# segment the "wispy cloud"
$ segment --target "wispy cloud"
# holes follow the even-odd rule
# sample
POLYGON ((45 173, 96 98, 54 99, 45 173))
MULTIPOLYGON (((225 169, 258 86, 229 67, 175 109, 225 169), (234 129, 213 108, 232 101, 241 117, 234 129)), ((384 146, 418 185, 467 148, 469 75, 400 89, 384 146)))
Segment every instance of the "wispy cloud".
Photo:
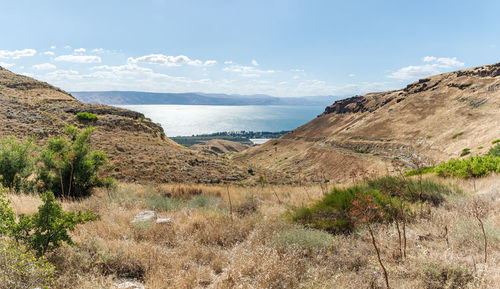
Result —
POLYGON ((426 56, 421 59, 425 64, 415 66, 411 65, 406 67, 401 68, 395 72, 388 75, 389 78, 404 80, 414 79, 442 73, 451 69, 459 68, 464 66, 463 62, 458 61, 456 57, 450 58, 442 57, 440 58, 432 56, 426 56))
POLYGON ((56 69, 56 66, 54 64, 48 63, 43 63, 41 64, 33 65, 32 68, 36 70, 49 70, 56 69))
POLYGON ((256 60, 252 60, 251 64, 252 62, 252 65, 257 66, 259 66, 259 64, 256 60))
POLYGON ((196 66, 211 66, 216 64, 216 60, 208 60, 204 61, 191 59, 184 55, 172 56, 161 54, 151 54, 135 58, 130 57, 127 61, 130 63, 138 63, 155 64, 170 67, 176 67, 185 65, 196 66))
POLYGON ((34 49, 23 49, 21 50, 16 50, 12 51, 6 50, 0 50, 0 58, 9 59, 18 59, 22 57, 30 57, 35 55, 37 51, 34 49))
POLYGON ((78 53, 85 53, 86 51, 86 49, 84 48, 78 48, 73 50, 75 51, 73 52, 78 53))
POLYGON ((101 63, 102 59, 98 56, 88 55, 62 55, 55 58, 55 61, 60 61, 76 63, 101 63))
POLYGON ((56 54, 52 51, 46 51, 41 54, 46 55, 52 56, 56 54))
POLYGON ((6 68, 7 68, 15 66, 15 64, 11 63, 0 62, 0 66, 6 68))

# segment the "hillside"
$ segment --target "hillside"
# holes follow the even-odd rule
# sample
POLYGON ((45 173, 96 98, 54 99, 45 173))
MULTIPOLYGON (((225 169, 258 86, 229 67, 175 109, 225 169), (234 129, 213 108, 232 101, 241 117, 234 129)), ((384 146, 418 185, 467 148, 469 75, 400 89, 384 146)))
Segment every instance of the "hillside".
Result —
POLYGON ((493 140, 500 138, 500 63, 465 70, 442 74, 419 80, 401 89, 392 91, 373 93, 337 101, 326 108, 324 113, 308 123, 290 132, 279 139, 240 153, 234 158, 250 165, 285 172, 289 175, 301 178, 305 177, 317 180, 329 180, 342 181, 350 178, 354 172, 366 171, 366 173, 379 175, 393 170, 392 161, 411 167, 419 165, 429 165, 452 158, 459 157, 463 149, 469 148, 472 154, 485 153, 493 140))
POLYGON ((129 181, 190 182, 209 182, 215 180, 244 178, 242 171, 237 167, 220 158, 214 157, 184 148, 167 138, 164 134, 162 128, 139 113, 109 106, 84 103, 77 100, 69 94, 49 84, 24 76, 15 74, 0 67, 0 137, 13 135, 22 140, 33 136, 38 142, 42 143, 50 137, 56 137, 60 135, 65 124, 72 124, 82 128, 89 124, 78 120, 76 113, 81 112, 90 112, 98 115, 98 120, 91 124, 96 127, 93 140, 95 148, 105 150, 113 168, 111 174, 119 179, 129 181))
POLYGON ((229 154, 242 151, 249 148, 250 145, 239 142, 230 141, 221 139, 213 139, 206 142, 196 144, 191 146, 191 149, 208 153, 217 155, 224 154, 229 154))
POLYGON ((331 101, 338 98, 331 96, 304 97, 298 98, 286 97, 280 98, 267 95, 245 95, 223 94, 218 94, 196 93, 192 92, 188 93, 161 93, 130 91, 83 91, 81 92, 71 92, 75 97, 84 102, 113 105, 131 105, 154 104, 194 105, 326 105, 331 101))

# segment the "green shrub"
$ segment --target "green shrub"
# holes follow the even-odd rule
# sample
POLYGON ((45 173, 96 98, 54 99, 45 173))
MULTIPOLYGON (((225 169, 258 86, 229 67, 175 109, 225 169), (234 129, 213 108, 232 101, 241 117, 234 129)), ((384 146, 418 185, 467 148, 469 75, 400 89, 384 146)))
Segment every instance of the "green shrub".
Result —
POLYGON ((470 154, 470 149, 468 148, 464 148, 461 153, 460 155, 461 157, 466 155, 470 154))
POLYGON ((55 139, 50 139, 45 149, 41 155, 41 165, 39 169, 39 179, 46 189, 52 191, 57 197, 85 197, 90 195, 93 188, 105 186, 110 183, 110 179, 104 179, 99 176, 100 170, 107 162, 107 158, 103 152, 92 150, 90 144, 93 128, 88 127, 80 131, 75 127, 68 125, 65 129, 65 133, 70 140, 62 137, 55 139))
POLYGON ((489 150, 487 155, 490 156, 500 157, 500 144, 497 144, 497 145, 493 147, 489 150))
POLYGON ((359 185, 343 189, 334 188, 331 193, 325 195, 322 200, 318 201, 310 207, 301 207, 297 208, 293 211, 291 216, 293 221, 309 226, 316 229, 320 229, 334 234, 343 233, 348 233, 352 231, 356 220, 351 213, 352 202, 359 196, 369 196, 374 200, 381 212, 380 216, 373 220, 377 222, 392 221, 400 217, 402 207, 408 216, 411 216, 410 203, 423 202, 428 202, 434 205, 438 205, 445 200, 443 195, 456 192, 447 186, 427 180, 417 181, 391 176, 368 180, 364 186, 359 185))
MULTIPOLYGON (((390 218, 395 217, 390 214, 393 201, 390 196, 382 194, 380 191, 362 186, 356 186, 345 189, 334 188, 332 192, 325 195, 323 199, 319 201, 310 207, 305 207, 297 208, 291 218, 296 222, 329 232, 335 234, 344 233, 350 233, 354 228, 355 221, 351 214, 351 209, 352 201, 359 195, 372 195, 379 206, 389 213, 386 217, 390 218)), ((382 218, 376 221, 383 221, 382 218)))
POLYGON ((433 289, 458 288, 466 288, 467 284, 474 280, 474 275, 465 268, 458 266, 448 265, 435 262, 437 263, 433 263, 427 264, 424 270, 423 278, 424 288, 433 289))
POLYGON ((23 143, 17 141, 11 136, 0 141, 0 181, 3 186, 12 189, 19 189, 32 173, 34 168, 34 161, 32 155, 33 147, 32 143, 28 141, 23 143))
POLYGON ((155 196, 153 197, 147 198, 146 197, 145 202, 149 209, 157 211, 167 211, 177 209, 181 207, 182 205, 182 200, 177 198, 169 198, 161 196, 155 196))
POLYGON ((79 120, 86 121, 96 121, 98 119, 97 115, 96 115, 92 113, 85 112, 76 113, 79 120))
POLYGON ((17 224, 12 227, 12 234, 17 240, 21 240, 31 249, 37 252, 37 256, 40 257, 53 250, 59 247, 64 243, 71 245, 75 244, 69 235, 69 231, 73 231, 76 225, 99 219, 100 217, 89 211, 85 212, 80 211, 74 212, 64 212, 61 205, 55 201, 54 193, 48 192, 42 195, 43 204, 38 208, 38 212, 28 216, 23 214, 19 215, 19 220, 17 224))
POLYGON ((284 228, 279 234, 277 238, 278 244, 282 246, 297 246, 304 249, 315 250, 319 250, 333 246, 334 238, 329 234, 323 231, 313 229, 305 228, 298 226, 293 226, 288 228, 284 228))
POLYGON ((487 155, 485 156, 474 156, 464 159, 451 159, 450 161, 439 164, 434 171, 440 176, 445 177, 456 177, 465 178, 478 177, 485 176, 493 172, 500 173, 500 157, 496 156, 487 155))
POLYGON ((495 139, 497 140, 493 140, 492 143, 493 144, 500 143, 500 139, 495 139))
POLYGON ((27 251, 24 247, 14 243, 3 240, 4 241, 0 241, 0 289, 9 289, 13 288, 20 289, 45 288, 51 288, 55 284, 54 280, 55 270, 54 266, 49 263, 43 258, 36 258, 31 252, 27 251))
POLYGON ((4 195, 3 189, 0 185, 0 236, 4 236, 10 234, 11 234, 11 230, 13 227, 15 223, 16 218, 15 214, 11 208, 10 205, 10 200, 6 199, 4 195))
POLYGON ((405 199, 411 202, 416 202, 420 201, 424 202, 428 202, 436 206, 444 201, 444 196, 454 192, 451 188, 443 184, 442 184, 428 180, 421 180, 421 181, 409 179, 405 179, 398 177, 388 176, 369 180, 366 182, 372 189, 376 189, 388 194, 393 197, 400 196, 404 196, 405 199))
POLYGON ((434 166, 429 166, 431 167, 426 167, 418 169, 411 170, 406 173, 405 176, 410 177, 410 176, 419 175, 427 174, 433 172, 434 172, 434 166))
POLYGON ((463 135, 465 133, 463 132, 459 132, 461 133, 454 134, 452 137, 452 139, 456 139, 458 137, 463 135))

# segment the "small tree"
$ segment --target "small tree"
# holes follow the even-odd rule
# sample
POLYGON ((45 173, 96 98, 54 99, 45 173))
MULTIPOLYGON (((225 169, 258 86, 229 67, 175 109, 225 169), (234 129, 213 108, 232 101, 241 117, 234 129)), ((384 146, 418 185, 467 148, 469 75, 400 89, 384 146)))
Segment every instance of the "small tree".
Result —
POLYGON ((3 186, 12 189, 18 189, 27 178, 33 173, 34 163, 31 153, 33 149, 32 143, 28 141, 24 142, 19 142, 12 137, 8 137, 0 141, 0 181, 3 186))
POLYGON ((50 191, 42 195, 43 204, 38 208, 38 212, 28 216, 23 214, 19 215, 19 221, 13 228, 12 233, 17 240, 21 240, 31 248, 36 251, 38 258, 53 250, 61 246, 64 242, 70 245, 75 245, 67 231, 73 231, 77 225, 92 221, 98 220, 99 216, 89 211, 85 212, 80 211, 74 212, 64 212, 61 205, 55 201, 54 194, 50 191))
POLYGON ((39 170, 39 179, 44 185, 47 190, 53 191, 56 196, 61 197, 85 197, 90 195, 92 188, 106 185, 107 180, 100 178, 99 173, 102 167, 107 163, 107 159, 104 153, 99 151, 92 151, 90 144, 91 136, 94 130, 91 126, 79 131, 75 126, 65 126, 65 133, 70 139, 62 138, 50 139, 45 149, 41 155, 41 159, 42 165, 39 170))
POLYGON ((6 235, 10 234, 11 230, 15 223, 15 215, 13 211, 10 207, 10 201, 4 197, 4 189, 3 189, 0 184, 0 236, 6 235))
POLYGON ((366 225, 369 231, 375 251, 376 251, 379 263, 383 271, 387 288, 390 288, 389 284, 388 275, 387 271, 382 261, 379 249, 371 225, 374 221, 378 219, 383 218, 383 211, 379 207, 373 196, 368 194, 359 193, 356 197, 352 202, 351 213, 354 218, 355 224, 359 224, 366 225))

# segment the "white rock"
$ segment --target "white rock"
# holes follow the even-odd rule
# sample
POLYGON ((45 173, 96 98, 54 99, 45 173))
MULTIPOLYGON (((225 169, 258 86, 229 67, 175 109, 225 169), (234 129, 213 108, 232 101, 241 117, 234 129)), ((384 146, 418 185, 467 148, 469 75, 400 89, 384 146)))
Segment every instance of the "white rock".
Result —
POLYGON ((156 221, 158 217, 155 211, 142 211, 142 212, 135 216, 132 222, 135 223, 139 223, 154 222, 156 221))
POLYGON ((173 224, 173 220, 170 218, 158 218, 156 221, 157 224, 166 224, 171 225, 173 224))
POLYGON ((145 288, 144 284, 135 281, 124 279, 120 280, 119 281, 116 285, 115 284, 116 288, 125 289, 143 289, 145 288))

